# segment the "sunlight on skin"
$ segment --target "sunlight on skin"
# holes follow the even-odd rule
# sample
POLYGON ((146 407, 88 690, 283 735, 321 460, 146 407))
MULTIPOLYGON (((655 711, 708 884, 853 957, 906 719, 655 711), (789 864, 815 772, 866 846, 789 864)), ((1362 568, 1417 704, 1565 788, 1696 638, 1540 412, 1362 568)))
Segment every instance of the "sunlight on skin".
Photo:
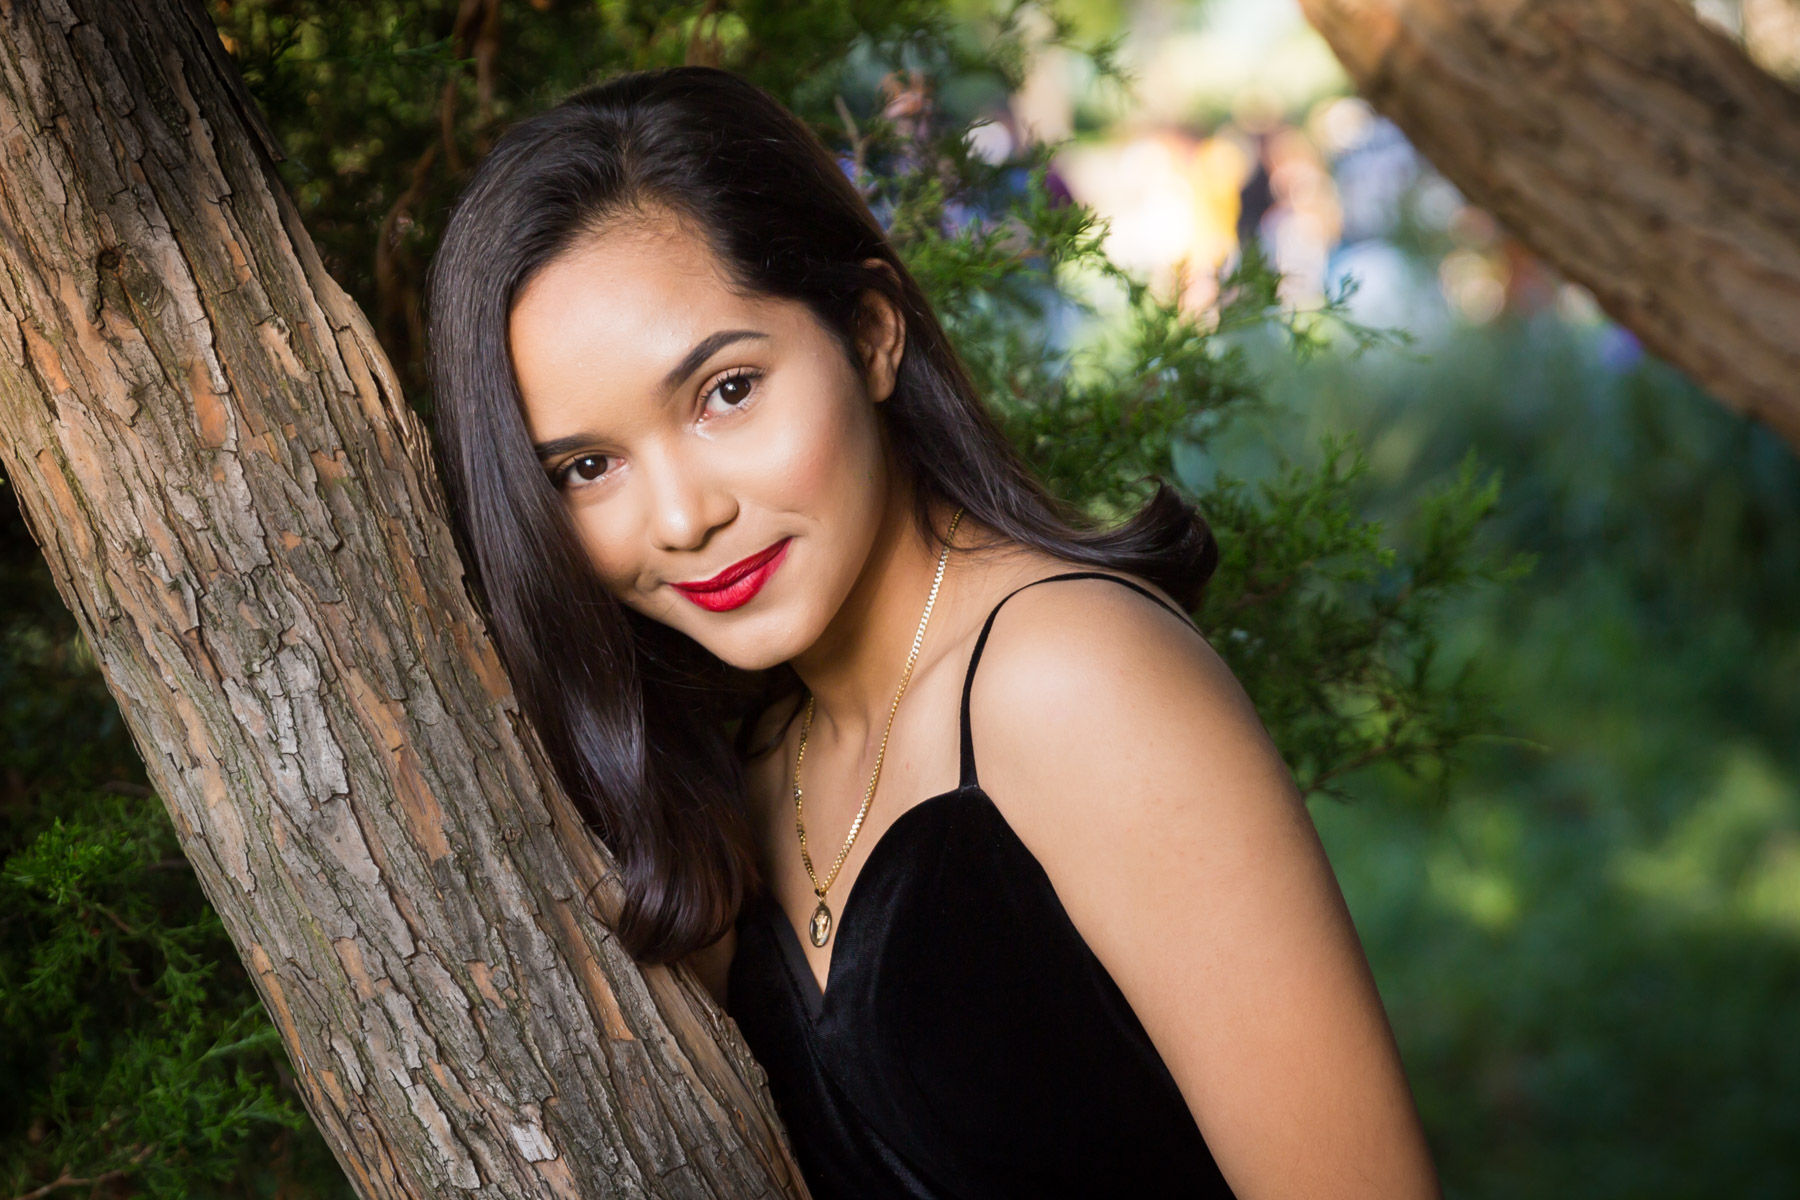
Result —
MULTIPOLYGON (((1239 1196, 1428 1197, 1438 1194, 1393 1041, 1334 879, 1279 756, 1224 662, 1183 621, 1114 584, 1080 581, 1028 591, 1009 607, 984 658, 971 710, 985 787, 1046 871, 1080 932, 1116 979, 1166 1060, 1239 1196)), ((878 302, 853 360, 803 304, 735 294, 701 237, 654 213, 582 241, 526 283, 508 330, 527 425, 602 582, 626 604, 689 635, 725 661, 748 668, 790 662, 819 703, 806 763, 826 829, 847 830, 937 561, 912 522, 909 492, 891 469, 876 406, 891 394, 905 340, 897 312, 878 302), (791 537, 780 564, 744 603, 712 612, 674 585, 706 579, 791 537)), ((930 676, 908 716, 928 727, 955 708, 959 669, 986 611, 1014 587, 1071 565, 1037 552, 961 557, 934 629, 930 676)), ((802 924, 814 901, 783 806, 787 755, 769 755, 749 771, 752 810, 775 899, 802 924)), ((909 746, 833 890, 847 895, 870 848, 938 771, 954 779, 953 742, 896 731, 909 746)), ((802 947, 821 981, 829 974, 829 949, 802 947)))
POLYGON ((1140 596, 1091 580, 1024 593, 1009 606, 972 696, 972 724, 994 800, 1053 881, 1072 921, 1126 996, 1189 1102, 1216 1160, 1239 1197, 1425 1198, 1439 1196, 1435 1173, 1386 1016, 1329 863, 1291 777, 1241 686, 1208 642, 1140 596))
MULTIPOLYGON (((706 246, 665 214, 652 214, 591 238, 549 264, 522 289, 508 333, 530 435, 540 447, 555 445, 545 469, 566 472, 562 486, 583 543, 607 588, 632 607, 689 635, 726 662, 748 669, 790 661, 818 640, 849 595, 873 549, 888 500, 887 475, 871 391, 830 333, 798 302, 740 296, 731 290, 706 246), (728 612, 707 612, 671 584, 705 579, 792 536, 782 563, 753 601, 728 612), (665 376, 698 343, 723 331, 750 334, 722 346, 665 392, 665 376)), ((883 398, 892 386, 891 369, 874 379, 883 398)))
MULTIPOLYGON (((549 264, 522 288, 508 330, 528 431, 553 477, 561 473, 570 516, 603 583, 627 605, 688 635, 725 662, 751 670, 789 662, 818 701, 807 763, 819 799, 807 807, 828 863, 850 826, 938 558, 913 526, 912 497, 889 464, 876 408, 891 394, 904 346, 904 328, 892 306, 877 303, 859 349, 863 372, 804 303, 735 293, 704 240, 661 210, 589 238, 549 264), (786 539, 793 539, 766 585, 741 607, 708 612, 673 585, 707 578, 786 539), (695 346, 734 331, 754 335, 729 340, 671 389, 662 386, 695 346)), ((799 926, 817 902, 800 860, 780 777, 761 785, 753 769, 751 802, 767 878, 799 926)), ((893 793, 910 764, 889 772, 884 799, 846 859, 835 893, 848 891, 868 847, 905 806, 893 793)), ((918 663, 921 681, 966 618, 952 594, 936 614, 932 649, 918 663)), ((730 937, 693 960, 715 995, 722 995, 730 937)), ((829 949, 805 949, 821 977, 828 971, 829 949)))

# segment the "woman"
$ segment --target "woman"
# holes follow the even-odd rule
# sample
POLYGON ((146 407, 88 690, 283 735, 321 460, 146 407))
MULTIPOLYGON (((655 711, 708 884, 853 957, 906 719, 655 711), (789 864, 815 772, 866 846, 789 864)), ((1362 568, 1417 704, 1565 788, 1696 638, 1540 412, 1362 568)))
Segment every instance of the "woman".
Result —
POLYGON ((761 1063, 815 1196, 1434 1196, 1437 1185, 1389 1027, 1334 879, 1291 779, 1236 680, 1185 616, 1218 557, 1206 524, 1167 486, 1121 528, 1085 530, 1030 477, 983 407, 922 293, 823 144, 769 96, 727 72, 688 67, 613 79, 509 130, 478 169, 450 219, 429 280, 431 359, 447 483, 512 680, 564 781, 620 861, 626 895, 617 933, 642 961, 688 960, 735 1017, 761 1063))

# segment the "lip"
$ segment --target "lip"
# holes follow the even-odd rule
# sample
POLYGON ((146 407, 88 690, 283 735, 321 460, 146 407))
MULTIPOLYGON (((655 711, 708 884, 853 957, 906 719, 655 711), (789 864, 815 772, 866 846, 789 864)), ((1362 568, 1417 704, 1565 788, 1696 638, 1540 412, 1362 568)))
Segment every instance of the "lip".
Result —
POLYGON ((747 558, 731 565, 710 579, 670 584, 698 606, 713 612, 727 611, 742 606, 755 596, 773 575, 784 559, 792 540, 790 536, 747 558))

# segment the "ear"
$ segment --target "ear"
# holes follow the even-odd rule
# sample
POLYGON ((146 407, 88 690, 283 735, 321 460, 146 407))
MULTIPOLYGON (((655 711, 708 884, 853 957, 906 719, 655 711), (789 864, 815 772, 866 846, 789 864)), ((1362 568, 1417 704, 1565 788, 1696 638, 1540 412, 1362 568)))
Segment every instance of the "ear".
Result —
MULTIPOLYGON (((897 305, 879 290, 871 288, 863 293, 860 328, 857 339, 860 358, 863 364, 865 384, 871 399, 879 404, 893 393, 905 346, 905 321, 897 305)), ((871 258, 863 261, 866 266, 894 274, 892 266, 883 259, 871 258)))

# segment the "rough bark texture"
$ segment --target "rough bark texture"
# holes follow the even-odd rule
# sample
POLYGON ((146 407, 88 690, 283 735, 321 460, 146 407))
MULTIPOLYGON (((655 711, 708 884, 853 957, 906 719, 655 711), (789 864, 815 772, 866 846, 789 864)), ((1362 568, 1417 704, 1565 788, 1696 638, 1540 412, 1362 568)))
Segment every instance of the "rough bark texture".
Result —
POLYGON ((1369 103, 1396 123, 1442 173, 1560 272, 1588 287, 1609 314, 1724 403, 1766 423, 1800 451, 1800 95, 1755 66, 1736 45, 1673 0, 1300 0, 1309 20, 1323 33, 1369 103))
POLYGON ((280 1029, 312 1114, 364 1197, 656 1195, 729 1198, 804 1194, 755 1066, 732 1025, 682 971, 639 970, 582 901, 592 884, 607 905, 612 865, 578 820, 522 720, 464 582, 424 439, 362 314, 326 273, 270 163, 272 148, 204 11, 189 0, 0 0, 0 463, 102 668, 191 859, 280 1029))

